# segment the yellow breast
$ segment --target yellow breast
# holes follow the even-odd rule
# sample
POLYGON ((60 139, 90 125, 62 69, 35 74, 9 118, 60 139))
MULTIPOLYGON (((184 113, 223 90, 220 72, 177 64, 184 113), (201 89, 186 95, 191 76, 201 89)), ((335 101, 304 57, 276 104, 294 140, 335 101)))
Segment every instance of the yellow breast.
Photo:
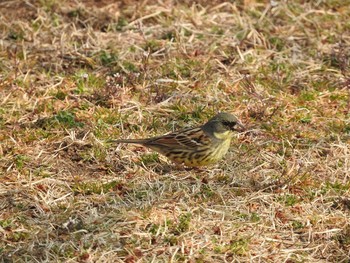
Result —
POLYGON ((232 138, 234 134, 233 132, 228 130, 229 131, 226 131, 222 133, 218 133, 214 132, 214 135, 217 139, 224 140, 230 139, 231 141, 231 137, 232 138))

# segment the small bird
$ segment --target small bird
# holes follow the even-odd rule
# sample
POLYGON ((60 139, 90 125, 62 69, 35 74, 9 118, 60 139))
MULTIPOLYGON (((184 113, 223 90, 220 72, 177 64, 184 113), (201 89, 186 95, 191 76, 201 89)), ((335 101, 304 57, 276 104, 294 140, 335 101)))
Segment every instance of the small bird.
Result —
POLYGON ((189 167, 203 166, 213 164, 222 159, 229 149, 231 140, 236 130, 235 127, 239 127, 244 131, 244 126, 240 123, 236 117, 228 113, 222 112, 219 113, 202 126, 195 128, 191 128, 175 132, 161 136, 143 139, 128 139, 112 140, 108 142, 117 143, 127 143, 138 144, 149 148, 165 156, 176 164, 182 164, 189 167))

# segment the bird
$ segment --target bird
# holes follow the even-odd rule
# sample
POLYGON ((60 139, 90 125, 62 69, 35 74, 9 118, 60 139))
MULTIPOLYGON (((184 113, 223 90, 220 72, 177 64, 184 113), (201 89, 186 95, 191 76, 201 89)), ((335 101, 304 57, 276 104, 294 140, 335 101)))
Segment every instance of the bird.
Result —
POLYGON ((185 129, 160 136, 143 139, 127 139, 109 140, 109 142, 116 143, 136 144, 144 146, 165 156, 177 165, 184 165, 188 167, 194 167, 205 166, 217 163, 219 161, 225 156, 228 151, 235 131, 244 131, 245 129, 237 117, 229 113, 224 112, 220 112, 209 120, 203 125, 199 127, 185 129))

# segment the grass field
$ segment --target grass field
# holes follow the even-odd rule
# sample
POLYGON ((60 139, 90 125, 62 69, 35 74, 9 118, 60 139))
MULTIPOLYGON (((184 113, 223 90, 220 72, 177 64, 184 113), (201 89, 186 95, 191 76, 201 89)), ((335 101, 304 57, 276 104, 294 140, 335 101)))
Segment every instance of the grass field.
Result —
POLYGON ((0 7, 0 262, 323 262, 350 262, 350 4, 350 0, 280 1, 245 0, 229 1, 180 1, 92 0, 84 1, 62 0, 2 0, 0 7), (148 137, 187 127, 200 125, 219 111, 232 112, 247 126, 247 132, 236 134, 230 151, 218 165, 197 170, 179 169, 158 154, 136 145, 108 145, 107 139, 148 137))

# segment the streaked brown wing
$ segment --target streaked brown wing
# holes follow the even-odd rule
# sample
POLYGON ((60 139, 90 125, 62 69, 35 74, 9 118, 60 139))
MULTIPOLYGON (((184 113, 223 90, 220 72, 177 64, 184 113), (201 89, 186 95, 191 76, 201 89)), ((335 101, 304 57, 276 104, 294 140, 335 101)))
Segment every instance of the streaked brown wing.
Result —
POLYGON ((210 139, 203 131, 201 128, 197 128, 193 129, 189 129, 177 134, 176 138, 179 142, 180 143, 188 147, 193 148, 201 147, 209 144, 211 140, 210 139))
POLYGON ((149 146, 154 145, 160 145, 173 148, 180 149, 191 149, 201 147, 210 143, 210 138, 205 134, 201 128, 189 129, 173 133, 159 137, 152 138, 144 144, 149 146))

